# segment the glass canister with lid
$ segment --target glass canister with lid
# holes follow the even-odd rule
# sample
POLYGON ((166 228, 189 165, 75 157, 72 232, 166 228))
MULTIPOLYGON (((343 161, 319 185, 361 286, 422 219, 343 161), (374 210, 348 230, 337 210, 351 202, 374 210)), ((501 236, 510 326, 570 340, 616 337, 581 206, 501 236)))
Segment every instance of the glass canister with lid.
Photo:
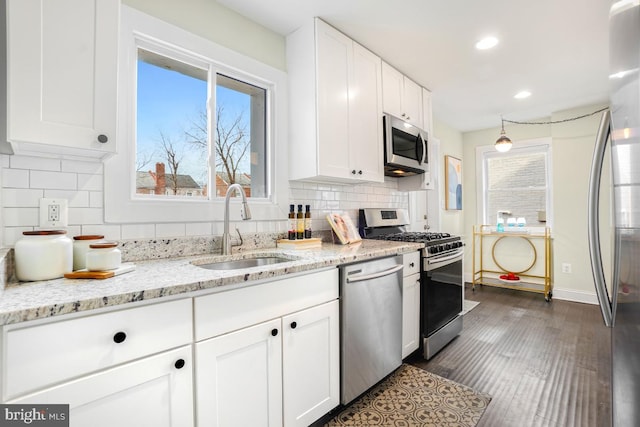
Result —
POLYGON ((73 268, 73 245, 71 239, 67 237, 65 230, 39 230, 23 232, 23 237, 17 241, 14 248, 16 277, 21 281, 33 281, 54 279, 63 277, 65 273, 71 272, 73 268))

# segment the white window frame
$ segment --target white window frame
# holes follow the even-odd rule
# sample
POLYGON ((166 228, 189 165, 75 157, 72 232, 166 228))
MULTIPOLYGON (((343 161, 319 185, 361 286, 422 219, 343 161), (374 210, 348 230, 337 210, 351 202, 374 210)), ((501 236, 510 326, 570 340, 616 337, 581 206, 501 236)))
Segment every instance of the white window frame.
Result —
MULTIPOLYGON (((129 7, 122 5, 120 34, 117 153, 105 162, 105 223, 213 222, 222 220, 224 213, 224 198, 215 198, 215 175, 214 158, 210 159, 212 188, 208 199, 177 198, 167 197, 156 198, 135 196, 135 150, 137 54, 137 48, 152 45, 164 46, 172 52, 186 52, 188 58, 202 57, 203 61, 214 65, 210 73, 222 73, 268 89, 266 130, 268 167, 267 190, 269 197, 249 200, 253 220, 280 220, 288 214, 287 109, 287 78, 286 73, 129 7)), ((233 209, 232 220, 240 219, 239 209, 233 209)), ((208 108, 212 111, 211 95, 208 108)))
MULTIPOLYGON (((553 222, 553 203, 552 156, 552 139, 549 137, 523 140, 513 144, 510 153, 516 152, 521 153, 545 151, 547 158, 547 176, 546 219, 546 223, 540 226, 528 224, 527 227, 533 232, 543 231, 545 227, 552 228, 553 222)), ((504 154, 497 151, 493 145, 476 147, 476 173, 478 178, 476 181, 477 219, 477 223, 482 224, 495 225, 496 218, 486 218, 486 206, 485 191, 487 180, 486 162, 485 159, 492 157, 499 157, 504 154)))

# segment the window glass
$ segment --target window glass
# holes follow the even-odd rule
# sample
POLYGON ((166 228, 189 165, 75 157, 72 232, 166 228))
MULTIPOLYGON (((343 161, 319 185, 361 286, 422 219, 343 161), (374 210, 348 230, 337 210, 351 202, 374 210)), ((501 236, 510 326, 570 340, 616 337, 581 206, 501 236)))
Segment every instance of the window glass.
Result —
POLYGON ((208 93, 207 70, 203 69, 142 49, 138 49, 137 73, 136 123, 136 193, 163 196, 206 197, 209 178, 208 157, 207 152, 199 149, 188 139, 188 130, 202 121, 204 116, 203 139, 207 141, 206 111, 208 93))
POLYGON ((482 190, 483 212, 483 224, 495 224, 500 211, 505 221, 509 218, 524 218, 528 227, 542 227, 549 224, 539 219, 550 221, 550 196, 549 149, 548 145, 538 145, 520 148, 514 148, 507 153, 498 153, 494 150, 487 150, 482 153, 483 181, 482 190))
POLYGON ((136 155, 136 193, 175 197, 224 197, 229 185, 237 183, 243 187, 247 196, 257 198, 267 198, 266 100, 268 94, 265 89, 222 74, 214 74, 214 100, 215 117, 211 117, 207 109, 208 87, 208 70, 142 49, 138 49, 136 155), (208 167, 210 154, 215 162, 214 176, 208 167), (213 175, 213 193, 208 192, 210 179, 213 175))

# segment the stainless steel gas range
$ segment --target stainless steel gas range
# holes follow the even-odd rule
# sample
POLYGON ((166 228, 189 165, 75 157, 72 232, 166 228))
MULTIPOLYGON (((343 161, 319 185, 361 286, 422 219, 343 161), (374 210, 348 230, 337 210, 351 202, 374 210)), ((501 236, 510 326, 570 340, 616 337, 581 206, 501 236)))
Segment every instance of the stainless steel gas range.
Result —
POLYGON ((425 358, 429 359, 445 346, 462 331, 463 318, 460 313, 463 308, 463 258, 464 246, 460 236, 453 236, 448 233, 420 232, 406 232, 409 221, 408 211, 404 209, 377 209, 361 209, 359 215, 359 230, 362 238, 424 243, 425 247, 421 254, 421 283, 420 298, 422 350, 425 358))

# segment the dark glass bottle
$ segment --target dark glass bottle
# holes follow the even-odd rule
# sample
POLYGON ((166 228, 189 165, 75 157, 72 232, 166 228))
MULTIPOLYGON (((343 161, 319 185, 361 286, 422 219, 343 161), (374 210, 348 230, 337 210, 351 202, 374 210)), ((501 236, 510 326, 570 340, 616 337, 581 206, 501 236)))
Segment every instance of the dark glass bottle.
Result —
POLYGON ((296 236, 297 239, 304 239, 304 215, 302 209, 302 205, 300 204, 299 203, 296 218, 297 219, 296 236))
POLYGON ((291 240, 295 240, 296 238, 296 226, 295 207, 292 203, 290 206, 290 210, 288 216, 288 239, 291 240))
POLYGON ((305 208, 305 216, 304 235, 305 239, 308 239, 312 237, 311 220, 311 218, 310 205, 306 205, 305 208))

